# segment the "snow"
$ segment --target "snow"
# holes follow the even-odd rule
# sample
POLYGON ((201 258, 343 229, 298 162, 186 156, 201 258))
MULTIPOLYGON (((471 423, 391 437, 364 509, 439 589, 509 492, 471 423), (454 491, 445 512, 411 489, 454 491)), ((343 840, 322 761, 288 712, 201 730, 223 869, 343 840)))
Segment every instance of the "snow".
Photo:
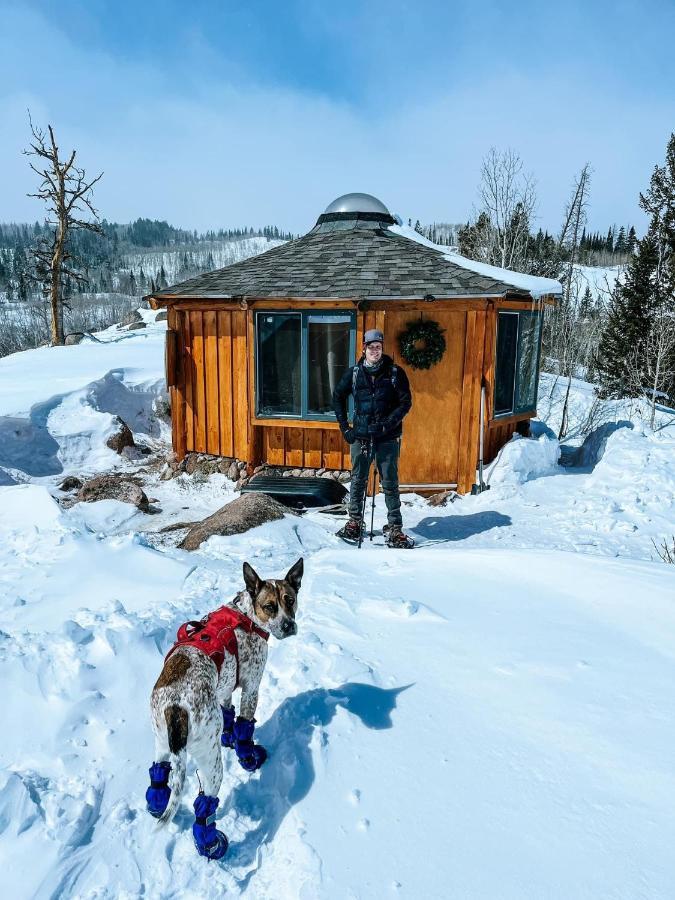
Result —
POLYGON ((445 259, 454 264, 477 274, 504 282, 517 288, 529 291, 533 298, 538 299, 544 296, 557 295, 562 295, 562 285, 556 280, 517 272, 466 258, 453 250, 449 250, 447 246, 437 245, 422 236, 413 227, 402 225, 393 225, 388 227, 392 232, 443 253, 445 259))
MULTIPOLYGON (((556 441, 564 383, 543 375, 535 440, 516 436, 484 473, 491 489, 435 509, 417 495, 404 496, 404 522, 420 546, 412 552, 386 551, 379 533, 358 552, 334 537, 340 520, 313 510, 229 538, 213 537, 192 554, 179 550, 164 525, 201 519, 238 495, 224 475, 160 480, 156 470, 143 475, 154 515, 112 500, 60 508, 56 487, 64 473, 11 469, 24 483, 0 487, 0 676, 3 686, 3 741, 0 747, 0 864, 4 895, 13 898, 102 898, 237 896, 252 898, 561 898, 672 898, 675 875, 671 836, 675 827, 675 587, 673 567, 659 561, 653 545, 675 534, 675 414, 662 410, 652 432, 633 403, 596 404, 590 384, 572 382, 569 442, 556 441), (271 755, 261 772, 249 776, 228 753, 217 823, 230 838, 230 851, 220 864, 201 860, 192 845, 190 805, 199 788, 193 766, 175 823, 159 832, 143 807, 153 746, 147 700, 178 625, 228 601, 243 585, 241 564, 248 559, 262 577, 282 577, 300 555, 305 561, 296 637, 272 642, 257 714, 257 737, 271 755), (557 465, 558 454, 575 456, 590 422, 607 427, 579 468, 557 465)), ((26 466, 32 439, 80 472, 113 467, 103 443, 115 406, 137 412, 143 435, 153 430, 145 392, 162 380, 162 328, 157 324, 144 331, 99 334, 105 343, 27 352, 8 359, 20 393, 16 398, 1 378, 2 413, 7 421, 33 415, 18 462, 26 466)), ((384 503, 377 498, 376 529, 384 523, 384 503)))

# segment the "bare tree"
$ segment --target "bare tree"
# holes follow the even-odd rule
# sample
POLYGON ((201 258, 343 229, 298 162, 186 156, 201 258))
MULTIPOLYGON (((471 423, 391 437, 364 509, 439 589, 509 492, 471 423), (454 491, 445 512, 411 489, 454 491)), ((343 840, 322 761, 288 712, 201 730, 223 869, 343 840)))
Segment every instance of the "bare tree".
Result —
POLYGON ((558 437, 562 439, 566 435, 568 427, 569 399, 572 379, 582 357, 589 357, 588 340, 599 341, 599 329, 582 327, 581 305, 581 280, 575 267, 578 263, 580 239, 586 220, 590 182, 590 166, 586 163, 575 180, 570 198, 566 206, 558 244, 559 258, 565 260, 562 279, 563 283, 563 294, 551 317, 551 344, 558 361, 558 373, 567 378, 567 382, 558 437))
POLYGON ((476 212, 474 223, 460 230, 459 240, 461 251, 474 258, 502 268, 526 270, 530 225, 536 205, 535 183, 532 176, 524 173, 522 159, 512 150, 498 152, 493 146, 481 164, 480 209, 476 212))
POLYGON ((650 413, 649 418, 650 428, 654 428, 657 401, 659 397, 667 401, 672 386, 673 374, 669 363, 675 354, 675 311, 662 306, 657 309, 646 335, 642 341, 635 345, 626 362, 626 382, 631 395, 641 397, 647 402, 650 413))
POLYGON ((48 214, 47 223, 53 230, 51 239, 43 239, 34 250, 36 278, 44 284, 44 290, 49 299, 51 315, 51 343, 58 346, 64 342, 63 314, 64 294, 67 280, 84 284, 87 280, 69 248, 69 236, 73 230, 82 229, 103 235, 97 212, 92 203, 92 189, 103 173, 88 181, 84 170, 75 165, 76 151, 72 150, 69 156, 61 158, 52 126, 48 125, 47 133, 34 125, 29 115, 31 134, 30 149, 23 151, 27 156, 36 158, 36 163, 30 162, 31 169, 42 179, 37 193, 27 195, 43 200, 47 205, 48 214), (93 220, 85 218, 89 213, 93 220))

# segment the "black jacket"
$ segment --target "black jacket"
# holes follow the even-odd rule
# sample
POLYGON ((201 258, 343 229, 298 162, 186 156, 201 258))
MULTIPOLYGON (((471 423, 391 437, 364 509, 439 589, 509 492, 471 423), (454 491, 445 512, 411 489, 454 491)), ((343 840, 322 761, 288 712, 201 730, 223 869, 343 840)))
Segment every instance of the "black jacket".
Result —
POLYGON ((394 366, 393 360, 388 355, 383 355, 383 365, 373 377, 363 367, 363 357, 358 361, 356 379, 354 384, 354 367, 350 367, 343 375, 333 393, 333 408, 343 434, 349 426, 347 415, 347 403, 349 395, 353 393, 354 399, 354 407, 353 430, 357 439, 364 440, 370 436, 368 426, 372 424, 378 426, 374 438, 379 441, 394 439, 402 435, 402 420, 412 407, 412 401, 408 379, 404 370, 398 365, 394 366))

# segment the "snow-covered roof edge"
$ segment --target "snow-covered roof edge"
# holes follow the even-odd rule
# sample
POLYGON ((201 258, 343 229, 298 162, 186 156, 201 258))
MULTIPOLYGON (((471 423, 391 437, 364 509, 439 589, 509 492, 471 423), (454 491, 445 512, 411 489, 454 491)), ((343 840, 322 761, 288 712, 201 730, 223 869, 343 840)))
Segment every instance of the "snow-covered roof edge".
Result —
POLYGON ((471 272, 501 281, 520 289, 526 290, 536 299, 548 295, 562 295, 562 287, 559 281, 552 279, 516 272, 466 258, 444 246, 438 245, 425 238, 411 227, 403 225, 391 225, 388 229, 401 236, 409 239, 442 253, 445 259, 454 264, 471 272))

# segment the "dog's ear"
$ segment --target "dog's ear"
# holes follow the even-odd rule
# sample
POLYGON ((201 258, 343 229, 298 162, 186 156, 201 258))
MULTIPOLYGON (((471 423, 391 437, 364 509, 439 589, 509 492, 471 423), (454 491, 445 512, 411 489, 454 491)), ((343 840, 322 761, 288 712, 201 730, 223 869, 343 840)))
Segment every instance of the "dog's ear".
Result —
POLYGON ((285 579, 297 593, 299 591, 303 574, 304 568, 303 558, 300 558, 292 567, 288 572, 285 579))
POLYGON ((262 582, 258 575, 248 562, 244 562, 243 567, 243 575, 246 587, 252 599, 256 598, 262 586, 262 582))

